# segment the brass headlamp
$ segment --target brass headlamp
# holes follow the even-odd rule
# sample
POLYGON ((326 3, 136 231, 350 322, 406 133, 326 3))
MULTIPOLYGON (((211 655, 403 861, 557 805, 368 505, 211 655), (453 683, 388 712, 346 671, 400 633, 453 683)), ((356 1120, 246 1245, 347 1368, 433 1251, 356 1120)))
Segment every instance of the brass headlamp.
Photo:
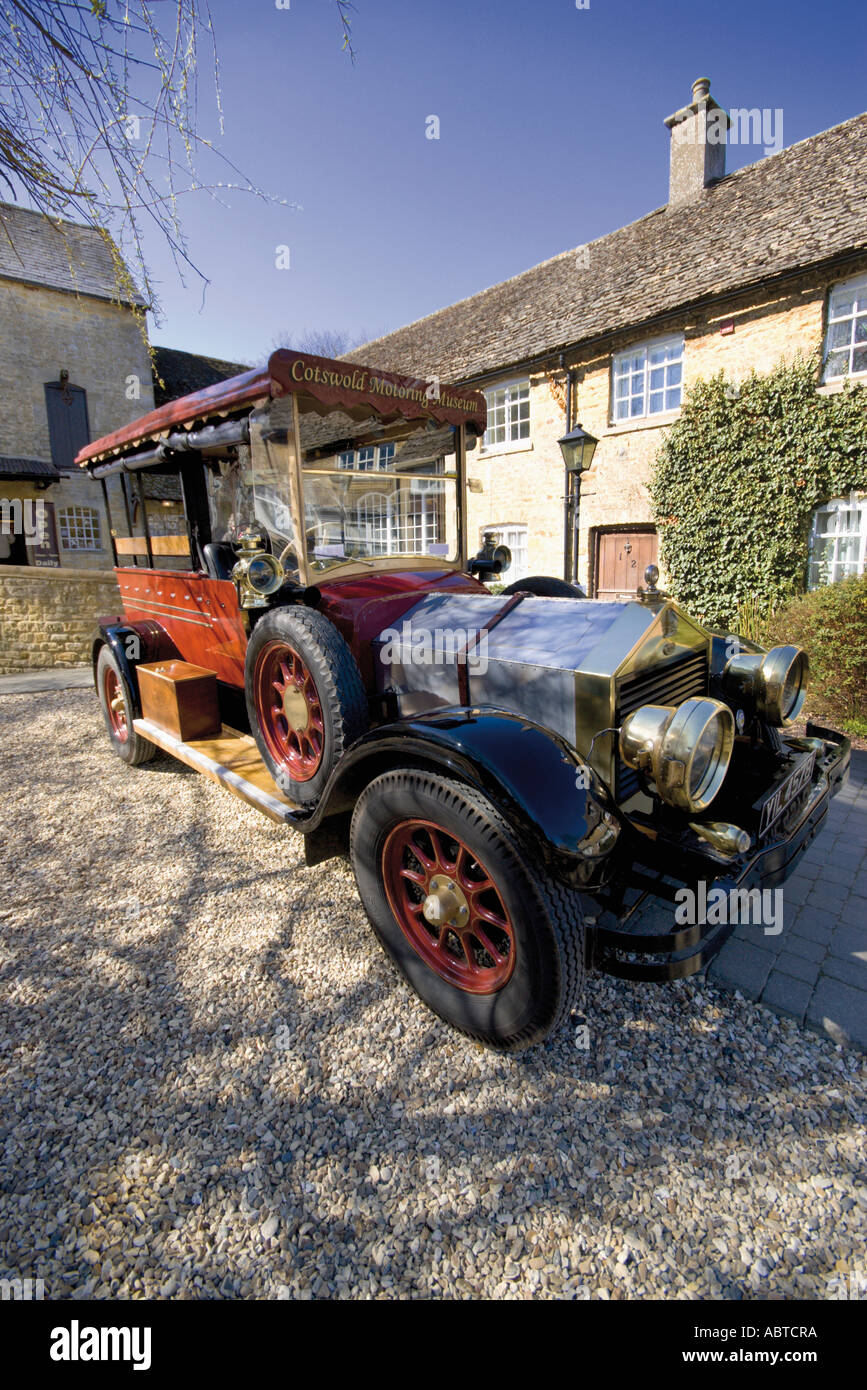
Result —
POLYGON ((783 727, 794 722, 800 714, 806 695, 809 660, 806 652, 797 646, 778 646, 765 653, 740 653, 728 662, 722 676, 723 690, 728 701, 733 704, 741 704, 752 710, 769 725, 783 727))
POLYGON ((282 586, 286 574, 280 560, 265 551, 261 535, 253 528, 247 528, 239 534, 238 543, 239 557, 231 576, 238 589, 240 606, 246 609, 268 607, 268 597, 282 586))
POLYGON ((679 809, 695 814, 707 808, 717 795, 727 772, 734 744, 734 718, 727 705, 708 697, 691 697, 676 707, 645 705, 626 718, 620 730, 620 756, 628 766, 642 773, 654 783, 660 796, 669 804, 679 809))

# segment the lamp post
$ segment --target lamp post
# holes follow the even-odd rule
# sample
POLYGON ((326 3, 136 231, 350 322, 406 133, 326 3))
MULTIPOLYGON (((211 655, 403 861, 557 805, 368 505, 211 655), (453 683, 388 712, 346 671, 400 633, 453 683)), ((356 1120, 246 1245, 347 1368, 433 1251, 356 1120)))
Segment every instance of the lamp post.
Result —
POLYGON ((584 430, 579 423, 558 440, 566 470, 566 491, 567 507, 571 513, 570 542, 565 558, 565 579, 574 581, 577 577, 578 541, 581 474, 590 468, 598 441, 595 437, 584 430))

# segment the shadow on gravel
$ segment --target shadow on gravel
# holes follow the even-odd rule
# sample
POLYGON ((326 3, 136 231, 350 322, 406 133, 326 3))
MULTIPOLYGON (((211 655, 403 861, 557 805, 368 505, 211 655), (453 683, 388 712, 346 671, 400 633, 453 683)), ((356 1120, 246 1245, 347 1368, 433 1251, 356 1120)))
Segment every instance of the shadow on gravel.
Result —
POLYGON ((839 1263, 857 1268, 863 1169, 857 1168, 860 1058, 705 985, 641 986, 591 977, 581 1009, 588 1036, 571 1026, 542 1047, 512 1059, 494 1054, 449 1031, 399 983, 366 925, 347 866, 335 861, 307 871, 297 842, 173 762, 132 771, 109 757, 85 695, 6 699, 0 707, 0 774, 10 794, 2 939, 0 1262, 3 1276, 44 1277, 47 1298, 123 1297, 520 1296, 824 1297, 839 1263))

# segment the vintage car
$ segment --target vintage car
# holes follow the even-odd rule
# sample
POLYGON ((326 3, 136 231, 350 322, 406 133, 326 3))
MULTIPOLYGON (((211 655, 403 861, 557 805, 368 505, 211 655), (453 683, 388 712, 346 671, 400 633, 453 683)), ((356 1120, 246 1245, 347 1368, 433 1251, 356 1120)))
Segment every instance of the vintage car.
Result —
POLYGON ((702 968, 721 945, 731 924, 705 917, 678 925, 672 905, 684 885, 741 892, 780 884, 820 827, 849 766, 849 742, 833 731, 810 726, 801 738, 785 733, 803 708, 807 656, 794 646, 767 651, 704 628, 657 588, 653 566, 634 600, 594 602, 566 581, 541 577, 507 583, 510 555, 490 534, 470 559, 466 521, 467 458, 485 427, 485 399, 477 393, 281 349, 256 370, 168 404, 82 450, 79 456, 126 527, 111 528, 123 614, 102 618, 92 647, 95 683, 112 747, 128 764, 142 764, 160 748, 220 782, 264 813, 305 835, 308 864, 349 849, 362 904, 380 943, 422 999, 451 1024, 490 1045, 514 1051, 543 1039, 574 1009, 587 968, 652 981, 686 976, 702 968), (642 927, 635 908, 651 893, 672 907, 661 928, 642 927), (174 506, 180 524, 168 533, 161 517, 174 506))

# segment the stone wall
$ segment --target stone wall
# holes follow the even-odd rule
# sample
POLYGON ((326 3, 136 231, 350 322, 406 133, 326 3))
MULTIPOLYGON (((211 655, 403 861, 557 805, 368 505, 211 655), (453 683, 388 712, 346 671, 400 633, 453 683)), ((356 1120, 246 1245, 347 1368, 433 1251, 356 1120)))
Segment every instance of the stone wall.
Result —
POLYGON ((149 353, 138 322, 130 309, 107 300, 4 280, 0 282, 0 380, 5 384, 3 410, 0 414, 0 454, 47 460, 52 459, 43 383, 58 381, 61 370, 68 370, 70 383, 86 390, 88 419, 92 439, 99 438, 153 409, 153 392, 149 353))
POLYGON ((99 618, 121 612, 120 596, 113 572, 46 569, 23 566, 0 566, 0 675, 35 669, 86 665, 90 661, 92 637, 99 618))
MULTIPOLYGON (((44 385, 58 380, 62 370, 68 371, 71 384, 85 389, 91 440, 111 432, 153 410, 153 387, 148 347, 136 317, 128 307, 98 298, 0 279, 0 382, 3 388, 3 408, 0 412, 0 456, 52 461, 44 385)), ((10 478, 0 480, 0 499, 41 498, 54 504, 56 513, 69 506, 86 506, 96 510, 100 519, 100 548, 92 550, 60 550, 60 566, 104 570, 113 564, 108 524, 100 485, 84 473, 65 476, 40 493, 29 483, 10 478)), ((110 494, 115 529, 124 530, 120 484, 111 479, 110 494)))

